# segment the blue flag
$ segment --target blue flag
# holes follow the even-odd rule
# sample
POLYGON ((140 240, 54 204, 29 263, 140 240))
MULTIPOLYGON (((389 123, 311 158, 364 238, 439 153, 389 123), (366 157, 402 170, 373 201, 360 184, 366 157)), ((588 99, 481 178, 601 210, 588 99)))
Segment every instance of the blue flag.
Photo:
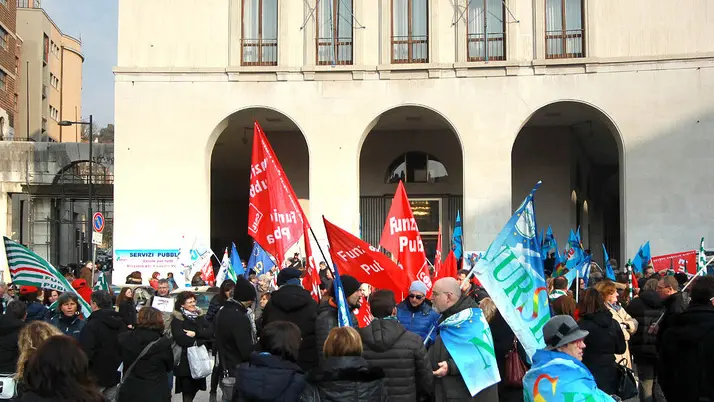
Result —
POLYGON ((635 273, 642 273, 649 263, 651 259, 650 245, 648 240, 643 246, 641 246, 636 255, 632 260, 633 269, 635 273))
POLYGON ((493 339, 491 330, 480 308, 469 308, 447 318, 439 325, 440 335, 445 346, 457 366, 462 377, 468 389, 472 396, 501 380, 496 359, 493 339))
POLYGON ((571 229, 569 238, 568 243, 568 247, 566 251, 566 259, 565 264, 567 268, 571 270, 577 266, 583 261, 584 257, 584 253, 577 235, 571 229))
POLYGON ((458 211, 455 225, 454 230, 452 237, 452 247, 454 251, 455 256, 457 260, 461 259, 463 252, 463 247, 462 243, 463 233, 462 224, 460 216, 460 211, 458 211))
POLYGON ((613 268, 611 264, 610 263, 610 259, 604 244, 602 244, 603 249, 604 261, 606 269, 606 277, 611 280, 614 281, 616 280, 613 268))
POLYGON ((474 272, 496 305, 499 311, 521 342, 528 355, 532 356, 536 350, 545 346, 542 334, 542 327, 550 317, 547 287, 543 272, 543 261, 541 257, 541 246, 537 240, 537 234, 534 195, 541 182, 538 183, 509 220, 483 256, 476 265, 474 272))
POLYGON ((245 269, 242 264, 242 262, 236 248, 235 243, 232 243, 232 247, 230 257, 230 261, 233 271, 237 275, 245 275, 245 269))
POLYGON ((553 237, 553 246, 555 253, 555 261, 554 265, 556 266, 559 264, 564 263, 564 262, 560 253, 558 246, 557 240, 553 237))
POLYGON ((254 246, 251 255, 247 264, 248 269, 245 273, 246 277, 251 270, 259 275, 269 272, 275 265, 269 254, 256 242, 254 242, 254 246))
POLYGON ((568 281, 568 288, 570 288, 572 284, 576 277, 582 278, 584 282, 585 287, 589 286, 588 285, 591 262, 591 257, 587 256, 574 268, 569 270, 569 272, 565 274, 565 277, 568 281))
POLYGON ((549 224, 545 237, 542 237, 542 249, 541 253, 543 260, 547 259, 549 253, 554 247, 557 251, 557 244, 555 241, 554 235, 551 227, 549 224))
POLYGON ((334 278, 333 282, 335 297, 335 301, 337 305, 338 315, 338 326, 340 327, 351 326, 351 315, 347 304, 347 300, 345 295, 337 265, 338 264, 334 264, 334 278))

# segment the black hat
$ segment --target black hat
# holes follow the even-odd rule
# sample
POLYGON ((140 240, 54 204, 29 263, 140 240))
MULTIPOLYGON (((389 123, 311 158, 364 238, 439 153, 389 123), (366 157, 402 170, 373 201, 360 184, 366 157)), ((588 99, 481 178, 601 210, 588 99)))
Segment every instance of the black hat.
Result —
MULTIPOLYGON (((342 283, 343 289, 346 297, 348 297, 360 289, 361 283, 357 279, 352 276, 348 275, 340 275, 340 279, 342 283)), ((334 287, 330 287, 329 294, 334 297, 334 287)))
POLYGON ((285 268, 280 271, 277 277, 277 286, 281 286, 287 283, 291 280, 297 279, 299 281, 300 277, 302 276, 302 272, 298 269, 294 268, 285 268))
POLYGON ((233 299, 237 301, 254 301, 256 298, 256 291, 254 286, 248 281, 242 277, 238 277, 235 287, 233 291, 233 299))

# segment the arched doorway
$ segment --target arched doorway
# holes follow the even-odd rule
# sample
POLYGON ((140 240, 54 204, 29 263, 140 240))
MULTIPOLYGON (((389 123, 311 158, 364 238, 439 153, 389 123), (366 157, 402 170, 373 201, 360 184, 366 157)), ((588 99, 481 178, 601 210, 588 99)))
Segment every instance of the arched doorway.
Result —
POLYGON ((622 202, 621 185, 621 164, 622 146, 619 133, 611 119, 595 107, 579 102, 565 101, 550 104, 539 109, 532 114, 519 133, 512 147, 512 206, 516 208, 538 180, 544 180, 536 198, 539 228, 552 227, 560 248, 564 247, 571 229, 581 228, 583 247, 591 249, 596 263, 602 264, 602 243, 606 246, 611 257, 618 259, 618 264, 622 267, 621 221, 622 202))
POLYGON ((457 213, 462 210, 463 196, 463 159, 461 143, 451 124, 439 113, 421 106, 401 106, 382 113, 370 125, 360 151, 360 236, 372 245, 378 245, 390 205, 399 180, 404 181, 428 257, 432 260, 436 250, 437 236, 440 226, 443 234, 443 255, 451 245, 449 241, 455 224, 457 213))
POLYGON ((289 117, 275 110, 266 108, 249 108, 234 113, 222 121, 215 129, 220 131, 211 155, 211 248, 218 254, 226 247, 230 247, 231 242, 235 242, 240 255, 247 259, 252 248, 252 240, 247 233, 247 224, 250 168, 253 138, 253 122, 257 120, 266 133, 267 138, 275 152, 304 210, 308 214, 309 184, 309 151, 304 136, 298 127, 289 117))

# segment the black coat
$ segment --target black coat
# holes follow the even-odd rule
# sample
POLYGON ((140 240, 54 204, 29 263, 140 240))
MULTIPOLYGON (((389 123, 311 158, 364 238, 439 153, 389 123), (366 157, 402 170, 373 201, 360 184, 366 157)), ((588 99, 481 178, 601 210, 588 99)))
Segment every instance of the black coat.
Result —
POLYGON ((664 307, 660 298, 656 291, 641 291, 639 296, 633 299, 626 308, 628 314, 638 321, 638 327, 636 332, 630 339, 630 350, 635 359, 636 363, 655 365, 658 356, 657 349, 657 336, 653 333, 649 333, 650 326, 655 323, 660 316, 664 311, 664 307))
MULTIPOLYGON (((438 362, 447 362, 448 368, 448 373, 442 377, 434 377, 434 401, 439 402, 476 401, 483 402, 499 401, 497 383, 481 391, 472 397, 464 381, 456 364, 446 348, 441 336, 437 336, 435 343, 429 350, 428 354, 433 370, 437 370, 439 367, 438 362)), ((440 322, 462 310, 479 307, 473 297, 467 294, 463 296, 452 306, 443 312, 440 322)))
MULTIPOLYGON (((56 398, 45 398, 38 395, 32 392, 28 392, 23 394, 20 400, 22 402, 71 402, 69 401, 63 401, 56 398)), ((96 402, 106 402, 107 400, 104 397, 96 402)))
POLYGON ((606 310, 582 316, 579 322, 580 329, 590 332, 584 340, 586 346, 584 350, 582 362, 591 372, 597 384, 598 388, 609 394, 615 394, 617 391, 619 378, 615 360, 615 354, 623 354, 627 348, 622 328, 617 321, 612 318, 612 314, 606 310))
MULTIPOLYGON (((323 352, 323 346, 330 332, 333 328, 338 327, 338 312, 333 300, 329 299, 328 301, 322 303, 318 306, 317 317, 315 324, 316 344, 316 348, 318 355, 319 363, 322 364, 325 360, 323 352)), ((357 319, 352 311, 350 311, 352 325, 355 329, 359 329, 357 319)))
POLYGON ((192 320, 185 317, 181 312, 172 311, 171 332, 174 342, 183 349, 182 350, 179 364, 174 369, 174 375, 178 377, 191 377, 187 354, 187 349, 192 346, 201 346, 212 340, 213 332, 203 316, 200 316, 192 320), (189 337, 184 330, 195 332, 195 337, 189 337))
POLYGON ((384 371, 385 377, 384 381, 390 401, 414 402, 433 393, 433 375, 425 347, 420 336, 414 333, 407 331, 399 321, 391 318, 385 319, 374 319, 367 327, 359 329, 364 349, 363 356, 371 367, 379 367, 384 371))
POLYGON ((50 323, 61 331, 66 335, 72 337, 76 340, 79 340, 79 337, 82 330, 84 328, 85 322, 78 313, 72 316, 66 316, 60 312, 59 314, 55 315, 50 319, 50 323))
POLYGON ((33 321, 48 321, 50 318, 50 310, 39 301, 33 301, 28 303, 27 304, 27 316, 25 321, 29 323, 33 321))
POLYGON ((210 300, 208 308, 205 316, 206 322, 213 323, 217 314, 225 303, 227 299, 221 295, 217 294, 210 300))
POLYGON ((677 315, 681 314, 687 309, 688 301, 682 292, 677 292, 661 302, 665 308, 665 314, 659 326, 659 329, 657 334, 658 340, 658 350, 661 346, 661 337, 670 323, 670 320, 677 315))
POLYGON ((238 365, 249 360, 253 347, 252 325, 247 315, 247 309, 240 303, 230 298, 224 305, 217 315, 214 323, 215 341, 219 356, 219 360, 222 366, 232 374, 238 365))
POLYGON ((280 402, 298 402, 305 385, 304 373, 297 364, 266 353, 253 353, 248 362, 241 364, 236 371, 236 381, 233 402, 263 401, 280 402))
POLYGON ((135 365, 128 377, 124 380, 118 400, 120 402, 170 402, 170 389, 166 380, 167 374, 173 367, 173 357, 171 349, 171 340, 163 337, 163 330, 157 331, 139 328, 133 331, 125 332, 119 336, 124 373, 135 362, 141 351, 150 343, 160 338, 135 365))
MULTIPOLYGON (((502 381, 498 383, 499 398, 500 402, 523 401, 523 392, 522 388, 517 388, 507 385, 505 381, 506 377, 506 356, 513 348, 515 335, 510 327, 500 313, 497 309, 489 324, 494 342, 494 351, 500 374, 502 381)), ((527 355, 520 342, 517 343, 519 357, 528 370, 528 360, 527 355)))
POLYGON ((365 360, 361 357, 329 357, 320 368, 308 373, 306 386, 301 397, 303 402, 384 402, 388 400, 386 389, 383 384, 384 372, 379 367, 370 368, 365 360))
POLYGON ((25 322, 12 316, 6 314, 4 315, 0 315, 0 373, 7 374, 15 373, 19 355, 18 340, 18 336, 20 331, 25 324, 25 322))
POLYGON ((124 299, 118 307, 118 312, 124 322, 126 326, 135 326, 137 321, 137 314, 136 307, 133 300, 129 299, 124 299))
POLYGON ((274 321, 285 321, 292 322, 300 328, 302 339, 299 353, 298 364, 303 370, 307 371, 318 366, 318 351, 316 347, 316 322, 318 305, 311 296, 310 292, 298 285, 285 285, 273 292, 262 313, 262 327, 274 321))
POLYGON ((662 346, 660 351, 657 375, 657 380, 668 401, 688 402, 714 401, 714 335, 714 309, 711 305, 705 306, 691 305, 687 311, 673 318, 662 336, 662 346))
POLYGON ((101 309, 94 312, 88 317, 79 337, 79 342, 89 361, 89 372, 95 376, 100 387, 110 387, 116 385, 119 381, 118 368, 122 361, 118 339, 119 334, 125 330, 126 326, 119 314, 112 309, 101 309))

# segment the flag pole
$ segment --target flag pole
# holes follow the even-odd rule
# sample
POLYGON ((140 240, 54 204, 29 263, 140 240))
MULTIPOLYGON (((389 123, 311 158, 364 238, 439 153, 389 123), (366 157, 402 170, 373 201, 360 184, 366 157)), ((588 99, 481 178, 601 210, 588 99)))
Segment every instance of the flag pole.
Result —
POLYGON ((576 272, 575 293, 575 300, 577 304, 579 301, 579 270, 577 266, 575 268, 576 272))
MULTIPOLYGON (((310 226, 308 222, 308 227, 311 234, 316 243, 324 262, 327 264, 327 259, 323 251, 319 242, 316 237, 311 225, 310 226)), ((333 268, 333 273, 337 274, 337 270, 334 269, 334 266, 333 268)), ((335 265, 334 263, 333 261, 333 265, 335 265)))

